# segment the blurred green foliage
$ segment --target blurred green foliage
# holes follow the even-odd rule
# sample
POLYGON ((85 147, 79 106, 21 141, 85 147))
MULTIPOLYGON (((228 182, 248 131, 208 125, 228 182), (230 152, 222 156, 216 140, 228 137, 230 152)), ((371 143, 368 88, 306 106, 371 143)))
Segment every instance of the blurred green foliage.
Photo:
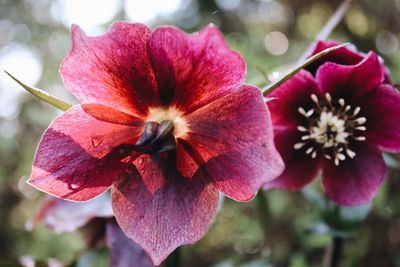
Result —
MULTIPOLYGON (((225 198, 224 206, 205 237, 193 246, 185 246, 182 251, 184 266, 246 267, 277 266, 301 267, 306 266, 321 266, 326 248, 330 245, 332 232, 330 226, 324 223, 324 215, 320 211, 321 200, 312 193, 321 191, 318 182, 310 187, 315 191, 292 193, 280 191, 270 191, 250 203, 237 203, 225 198)), ((12 101, 0 102, 1 107, 16 110, 10 114, 0 113, 0 266, 18 266, 22 263, 28 264, 31 257, 39 262, 36 266, 57 266, 57 262, 67 265, 79 258, 78 266, 106 266, 107 251, 85 251, 85 245, 79 233, 55 235, 40 224, 32 231, 25 231, 26 222, 33 217, 40 204, 43 195, 26 184, 35 149, 41 134, 52 120, 58 115, 59 111, 27 94, 21 93, 12 101)), ((187 0, 182 2, 182 7, 171 15, 158 17, 149 23, 154 26, 164 24, 178 25, 188 31, 194 31, 209 23, 214 23, 221 28, 232 48, 242 53, 248 63, 248 83, 265 86, 267 73, 280 69, 298 59, 340 2, 329 0, 240 0, 207 0, 187 0), (281 35, 269 35, 278 31, 281 35)), ((31 0, 0 0, 0 68, 9 68, 1 59, 14 47, 22 45, 33 52, 40 60, 43 72, 36 86, 44 89, 70 102, 76 103, 75 99, 64 90, 58 71, 60 62, 70 49, 69 29, 62 23, 63 1, 31 0)), ((345 227, 350 227, 352 235, 345 241, 343 266, 400 266, 400 155, 390 155, 390 168, 387 181, 372 204, 371 211, 362 222, 349 222, 345 227)), ((393 82, 400 81, 400 19, 400 0, 359 0, 354 3, 343 21, 333 33, 332 38, 353 43, 362 51, 376 50, 385 60, 392 73, 393 82)), ((109 20, 96 26, 94 33, 104 32, 112 21, 129 19, 122 0, 114 0, 121 6, 109 20)), ((10 90, 5 83, 0 83, 0 95, 3 100, 10 90)), ((90 17, 95 8, 84 16, 90 17)), ((354 216, 356 209, 347 213, 354 216)), ((25 66, 25 73, 31 66, 25 66)), ((24 81, 24 76, 16 77, 24 81)), ((11 90, 23 90, 17 87, 11 90)))

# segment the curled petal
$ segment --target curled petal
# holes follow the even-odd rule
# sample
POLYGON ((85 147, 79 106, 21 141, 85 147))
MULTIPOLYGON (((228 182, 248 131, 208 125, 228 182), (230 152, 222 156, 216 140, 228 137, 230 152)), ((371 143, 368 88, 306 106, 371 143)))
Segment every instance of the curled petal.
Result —
MULTIPOLYGON (((317 71, 320 66, 327 62, 330 62, 345 65, 355 65, 362 61, 365 55, 352 49, 353 48, 343 47, 326 55, 320 59, 308 66, 306 69, 314 75, 317 71)), ((311 54, 310 57, 324 50, 341 44, 337 41, 318 41, 315 45, 314 49, 311 54)))
POLYGON ((154 193, 150 192, 147 187, 140 178, 138 173, 115 185, 112 190, 112 203, 116 219, 121 228, 126 235, 140 245, 149 255, 155 265, 159 265, 174 249, 184 244, 191 244, 199 240, 206 232, 216 212, 218 205, 218 192, 208 178, 200 171, 190 180, 184 178, 175 171, 171 170, 165 174, 166 184, 154 193))
MULTIPOLYGON (((329 62, 335 63, 343 65, 356 65, 362 61, 365 58, 366 54, 358 51, 356 49, 354 46, 346 46, 330 53, 315 62, 307 67, 306 70, 310 71, 314 75, 315 75, 319 67, 323 65, 324 63, 329 62)), ((318 41, 315 46, 310 56, 310 57, 324 50, 335 46, 340 45, 340 42, 332 40, 334 41, 318 41)), ((384 64, 384 60, 379 56, 380 65, 381 69, 384 74, 385 78, 384 83, 390 83, 390 72, 388 68, 384 64)))
POLYGON ((140 134, 143 128, 112 124, 100 121, 85 113, 80 106, 76 106, 60 116, 51 124, 44 134, 38 147, 33 164, 32 171, 29 182, 33 186, 47 193, 61 198, 78 201, 83 201, 88 200, 106 191, 119 175, 124 171, 125 167, 113 153, 110 153, 114 148, 122 144, 128 143, 134 143, 140 134))
POLYGON ((352 159, 347 159, 341 162, 339 166, 335 166, 331 161, 325 161, 323 171, 322 183, 327 195, 335 202, 340 205, 349 206, 361 205, 370 202, 375 195, 384 180, 386 169, 381 153, 377 147, 365 143, 355 148, 356 156, 352 159))
POLYGON ((115 108, 130 114, 135 114, 140 117, 146 115, 149 107, 157 104, 156 82, 146 53, 146 43, 152 30, 143 24, 133 24, 121 22, 117 22, 112 25, 108 32, 104 35, 96 37, 89 37, 77 26, 73 25, 72 30, 73 43, 71 52, 63 61, 61 65, 60 71, 67 89, 71 92, 83 103, 90 103, 101 104, 115 108))
POLYGON ((217 99, 229 92, 229 87, 243 82, 245 77, 246 71, 245 63, 239 54, 229 49, 224 41, 223 36, 216 27, 210 25, 200 32, 189 35, 178 29, 173 27, 160 27, 154 30, 149 38, 148 47, 148 54, 156 76, 161 100, 162 104, 170 104, 174 105, 185 113, 188 113, 217 99))
POLYGON ((117 223, 114 219, 110 219, 107 223, 106 228, 106 239, 107 245, 110 251, 110 267, 131 267, 133 262, 136 266, 145 267, 152 267, 154 266, 149 258, 143 249, 132 240, 127 237, 122 231, 117 223))
POLYGON ((311 182, 317 175, 320 168, 320 161, 318 158, 312 159, 310 155, 306 155, 304 150, 295 150, 294 145, 301 139, 296 128, 289 127, 285 129, 280 129, 275 131, 275 143, 278 151, 284 160, 285 166, 285 170, 279 177, 264 185, 264 189, 270 189, 275 188, 284 189, 292 191, 296 191, 299 190, 311 182))
POLYGON ((322 90, 330 93, 336 97, 341 97, 345 96, 355 99, 380 85, 384 80, 384 73, 381 68, 380 62, 378 57, 374 52, 370 52, 359 64, 349 66, 332 63, 330 62, 326 63, 318 69, 317 75, 317 80, 322 90))

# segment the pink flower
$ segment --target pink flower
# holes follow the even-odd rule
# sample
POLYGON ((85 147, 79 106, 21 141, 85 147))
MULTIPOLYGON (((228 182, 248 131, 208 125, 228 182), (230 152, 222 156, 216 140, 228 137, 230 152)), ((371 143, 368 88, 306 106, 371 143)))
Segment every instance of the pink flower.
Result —
MULTIPOLYGON (((365 55, 346 49, 340 49, 305 71, 299 73, 269 95, 278 99, 269 103, 275 134, 275 143, 285 162, 286 169, 277 179, 265 185, 265 189, 280 188, 291 190, 298 190, 308 184, 321 172, 322 178, 322 185, 328 197, 338 204, 348 206, 366 203, 372 199, 384 180, 386 169, 380 150, 392 152, 400 151, 400 92, 387 82, 387 71, 374 51, 365 55)), ((327 47, 327 44, 319 43, 315 52, 327 47)))
POLYGON ((87 37, 77 25, 72 28, 73 48, 60 67, 65 86, 82 102, 56 119, 45 132, 36 153, 30 183, 40 190, 67 200, 84 201, 95 197, 112 187, 112 204, 116 219, 125 234, 139 244, 150 254, 155 265, 159 265, 167 255, 180 245, 194 243, 204 235, 216 212, 220 192, 237 201, 246 201, 252 199, 261 185, 281 174, 283 164, 273 142, 273 132, 269 113, 259 89, 243 84, 246 71, 245 63, 240 55, 228 49, 220 32, 213 26, 206 27, 201 32, 189 35, 173 27, 162 27, 152 30, 143 24, 114 23, 107 34, 97 37, 87 37))
POLYGON ((127 267, 132 266, 132 262, 141 267, 152 267, 153 265, 145 252, 133 241, 125 236, 114 219, 111 207, 111 200, 109 194, 104 194, 97 198, 83 203, 72 202, 52 197, 46 197, 42 203, 39 211, 34 219, 34 224, 43 221, 46 226, 57 234, 74 231, 80 229, 86 238, 89 247, 104 246, 104 240, 110 251, 110 267, 127 267))

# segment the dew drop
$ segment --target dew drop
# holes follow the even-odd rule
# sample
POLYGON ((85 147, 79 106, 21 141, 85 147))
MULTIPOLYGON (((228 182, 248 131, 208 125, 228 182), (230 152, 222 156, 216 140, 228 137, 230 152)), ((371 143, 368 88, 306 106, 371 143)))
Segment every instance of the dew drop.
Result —
POLYGON ((72 178, 70 183, 69 184, 69 188, 73 190, 76 190, 82 188, 86 183, 86 176, 81 177, 77 176, 73 178, 72 178))
POLYGON ((91 140, 92 145, 93 147, 97 147, 104 141, 100 138, 102 137, 97 136, 93 136, 91 140))

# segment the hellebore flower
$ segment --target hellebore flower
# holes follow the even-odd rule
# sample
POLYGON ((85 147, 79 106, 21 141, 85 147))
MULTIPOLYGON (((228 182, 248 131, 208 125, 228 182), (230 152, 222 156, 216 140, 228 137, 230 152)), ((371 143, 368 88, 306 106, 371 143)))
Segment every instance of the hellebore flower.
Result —
POLYGON ((299 73, 274 91, 269 95, 278 99, 269 103, 275 134, 275 143, 284 160, 286 169, 277 179, 265 185, 264 189, 277 188, 292 190, 298 190, 311 182, 321 171, 323 187, 328 197, 340 205, 348 206, 368 203, 374 196, 385 178, 386 168, 380 150, 392 152, 400 151, 400 92, 387 82, 386 69, 373 51, 364 56, 342 48, 312 67, 299 73))
POLYGON ((244 84, 246 69, 244 60, 226 46, 222 34, 212 25, 197 33, 189 35, 173 27, 160 27, 153 30, 142 24, 130 24, 121 22, 114 24, 105 35, 97 37, 87 37, 77 25, 72 28, 73 45, 72 50, 62 63, 61 72, 65 86, 82 102, 57 118, 45 132, 37 150, 29 182, 38 189, 67 200, 84 201, 96 197, 112 186, 112 204, 116 220, 125 234, 145 249, 150 255, 155 265, 160 264, 165 257, 180 245, 194 243, 204 235, 216 212, 220 192, 237 201, 246 201, 252 199, 262 184, 277 177, 283 169, 283 163, 274 146, 273 133, 269 112, 258 89, 244 84))
POLYGON ((141 267, 152 267, 153 265, 144 250, 139 247, 135 242, 126 237, 114 219, 111 206, 111 199, 109 194, 104 194, 97 198, 83 203, 79 203, 63 200, 58 198, 50 197, 45 198, 42 203, 39 211, 34 219, 34 224, 43 221, 46 226, 57 234, 74 231, 80 229, 86 238, 89 248, 100 246, 104 246, 104 240, 110 251, 110 267, 128 267, 132 266, 132 262, 141 267))

